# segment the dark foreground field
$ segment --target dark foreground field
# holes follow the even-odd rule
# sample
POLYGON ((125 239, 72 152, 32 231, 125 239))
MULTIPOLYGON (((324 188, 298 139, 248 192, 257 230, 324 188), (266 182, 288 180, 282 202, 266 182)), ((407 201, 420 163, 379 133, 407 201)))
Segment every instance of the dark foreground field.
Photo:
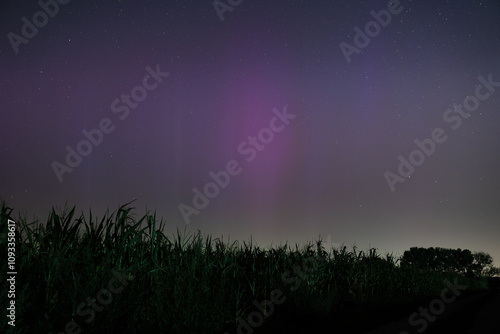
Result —
MULTIPOLYGON (((486 278, 466 276, 461 274, 403 266, 390 254, 382 256, 373 249, 362 251, 344 248, 324 250, 320 239, 316 244, 292 247, 286 245, 271 249, 262 249, 250 243, 224 242, 220 239, 178 233, 170 237, 163 234, 163 222, 151 215, 135 218, 130 207, 124 206, 100 219, 87 215, 75 215, 75 209, 57 213, 53 210, 46 223, 10 218, 11 210, 3 203, 0 232, 5 233, 8 218, 16 220, 16 327, 9 326, 4 318, 0 326, 0 332, 19 333, 243 333, 311 333, 327 331, 333 333, 363 333, 388 325, 394 329, 382 329, 376 333, 399 333, 404 330, 414 334, 422 325, 422 317, 415 318, 419 325, 411 325, 407 319, 421 307, 434 306, 434 311, 442 313, 434 299, 445 299, 443 312, 434 323, 436 328, 472 318, 470 326, 479 326, 473 321, 490 318, 498 304, 498 295, 489 290, 486 278), (490 301, 493 305, 482 310, 490 301)), ((3 294, 8 288, 6 263, 4 260, 1 277, 3 294)), ((0 257, 7 259, 7 247, 3 239, 0 257)))
POLYGON ((465 300, 463 304, 457 306, 456 311, 451 313, 450 317, 436 322, 435 326, 428 331, 431 334, 443 333, 447 330, 457 334, 496 334, 500 333, 500 286, 499 282, 500 278, 497 279, 495 286, 489 293, 481 294, 475 299, 465 300))
POLYGON ((432 317, 429 321, 424 316, 414 317, 415 325, 411 324, 409 319, 414 312, 419 313, 421 307, 428 309, 436 299, 440 299, 440 295, 433 298, 417 298, 413 301, 404 304, 384 305, 371 305, 361 309, 355 306, 342 312, 334 312, 330 315, 323 317, 310 315, 294 314, 279 315, 275 321, 254 332, 258 333, 341 333, 392 334, 420 333, 433 334, 451 333, 456 334, 500 334, 500 278, 489 279, 489 289, 473 292, 467 291, 450 304, 445 304, 443 311, 436 315, 428 313, 432 317))
MULTIPOLYGON (((409 325, 408 317, 387 324, 373 331, 368 334, 400 333, 401 330, 407 328, 408 333, 414 333, 439 334, 443 333, 466 334, 495 334, 500 333, 500 278, 496 277, 488 280, 489 289, 485 291, 481 291, 470 295, 466 295, 452 303, 446 306, 443 312, 435 317, 433 320, 428 322, 428 326, 423 332, 421 326, 415 326, 412 331, 409 325)), ((429 305, 429 303, 423 305, 429 305)))

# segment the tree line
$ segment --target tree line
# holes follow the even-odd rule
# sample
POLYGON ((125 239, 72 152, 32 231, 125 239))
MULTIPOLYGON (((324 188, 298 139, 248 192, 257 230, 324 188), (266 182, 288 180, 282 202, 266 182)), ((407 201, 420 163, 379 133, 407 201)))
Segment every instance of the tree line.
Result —
POLYGON ((436 247, 425 248, 421 247, 413 247, 406 251, 401 258, 400 265, 403 267, 411 266, 420 269, 427 269, 439 271, 453 272, 471 277, 491 277, 500 275, 500 267, 493 267, 493 258, 488 253, 482 252, 472 252, 467 249, 451 249, 436 247))

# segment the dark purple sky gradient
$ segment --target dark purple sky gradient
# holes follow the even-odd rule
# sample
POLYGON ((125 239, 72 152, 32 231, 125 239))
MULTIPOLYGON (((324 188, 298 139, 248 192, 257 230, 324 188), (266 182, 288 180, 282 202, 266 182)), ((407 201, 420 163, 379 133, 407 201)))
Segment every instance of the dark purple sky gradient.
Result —
MULTIPOLYGON (((17 56, 7 36, 11 32, 21 35, 22 17, 32 18, 41 9, 36 1, 5 1, 0 4, 0 61, 1 71, 0 196, 19 212, 44 219, 52 206, 77 205, 78 209, 100 215, 134 199, 138 217, 150 209, 166 219, 167 234, 186 226, 178 206, 182 203, 193 207, 193 188, 201 189, 212 180, 208 173, 225 169, 228 161, 236 160, 241 170, 200 213, 191 215, 188 230, 243 240, 251 238, 261 245, 313 241, 320 235, 332 242, 399 253, 413 246, 458 248, 489 252, 499 264, 500 257, 499 152, 500 86, 455 130, 442 118, 446 110, 474 95, 481 76, 500 83, 500 4, 496 1, 401 1, 402 10, 348 63, 340 48, 342 42, 353 44, 356 28, 374 20, 369 11, 387 9, 387 1, 283 1, 245 0, 220 20, 211 1, 112 1, 72 1, 59 7, 59 12, 26 44, 20 44, 17 56), (398 173, 399 154, 408 160, 417 140, 428 139, 435 128, 441 128, 447 137, 392 193, 383 173, 398 173), (115 127, 72 172, 63 174, 61 183, 51 165, 55 161, 65 165, 66 145, 74 148, 85 138, 81 131, 95 129, 106 117, 115 127), (113 101, 142 84, 148 70, 157 68, 169 73, 122 121, 111 107, 113 101), (257 136, 285 107, 288 114, 296 116, 248 163, 249 154, 240 154, 237 148, 248 149, 249 136, 257 136)), ((483 86, 481 95, 490 92, 483 86)))

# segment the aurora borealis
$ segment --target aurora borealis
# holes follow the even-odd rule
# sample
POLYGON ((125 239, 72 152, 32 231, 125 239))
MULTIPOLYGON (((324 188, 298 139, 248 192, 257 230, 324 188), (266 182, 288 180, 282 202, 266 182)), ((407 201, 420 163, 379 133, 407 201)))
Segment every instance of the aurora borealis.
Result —
POLYGON ((1 92, 2 110, 0 196, 20 213, 45 218, 51 207, 73 206, 98 216, 132 200, 138 216, 155 209, 172 234, 177 227, 237 240, 253 240, 259 244, 302 243, 322 237, 335 245, 342 243, 401 253, 413 246, 458 248, 489 252, 499 262, 500 210, 497 193, 500 188, 499 116, 500 48, 500 4, 496 1, 262 1, 224 1, 216 8, 213 1, 39 1, 1 2, 0 12, 2 87, 1 92), (399 179, 390 186, 385 173, 399 179))

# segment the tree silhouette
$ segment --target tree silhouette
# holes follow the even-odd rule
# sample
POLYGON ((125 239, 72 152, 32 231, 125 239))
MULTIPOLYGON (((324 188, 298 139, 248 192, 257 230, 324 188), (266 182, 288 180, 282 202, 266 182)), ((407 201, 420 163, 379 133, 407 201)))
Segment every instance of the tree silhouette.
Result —
POLYGON ((401 259, 401 266, 406 267, 410 266, 422 270, 427 270, 446 271, 475 277, 486 276, 491 276, 495 275, 497 268, 492 267, 493 259, 489 254, 482 252, 473 253, 469 250, 437 248, 432 247, 428 248, 416 247, 412 247, 409 251, 405 251, 401 259))

